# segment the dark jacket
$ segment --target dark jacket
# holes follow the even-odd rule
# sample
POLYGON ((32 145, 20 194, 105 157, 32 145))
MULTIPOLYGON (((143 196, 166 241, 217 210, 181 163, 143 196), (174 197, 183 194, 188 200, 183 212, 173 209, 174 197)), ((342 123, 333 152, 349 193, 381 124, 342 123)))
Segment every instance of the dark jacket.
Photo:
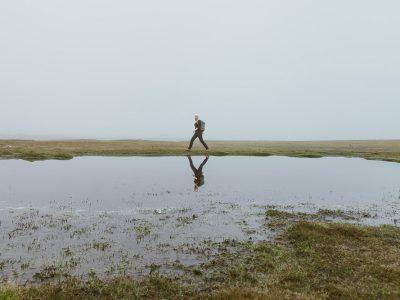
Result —
POLYGON ((196 130, 198 132, 204 131, 205 130, 201 130, 201 121, 200 118, 197 122, 196 121, 194 125, 196 130))

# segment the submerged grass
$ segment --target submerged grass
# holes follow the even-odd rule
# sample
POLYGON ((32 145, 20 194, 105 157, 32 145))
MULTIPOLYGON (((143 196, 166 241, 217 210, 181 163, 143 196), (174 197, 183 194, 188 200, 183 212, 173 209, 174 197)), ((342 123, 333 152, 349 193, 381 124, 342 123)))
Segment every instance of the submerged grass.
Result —
MULTIPOLYGON (((122 140, 110 141, 88 140, 44 141, 20 140, 0 140, 0 158, 6 159, 11 158, 23 159, 31 161, 50 159, 70 159, 76 156, 94 155, 99 156, 176 156, 187 155, 187 142, 148 141, 142 140, 122 140)), ((209 155, 218 156, 235 155, 240 156, 262 156, 279 155, 297 157, 319 158, 329 156, 360 157, 371 160, 381 160, 395 162, 400 162, 400 140, 377 140, 373 141, 331 141, 297 142, 251 141, 209 141, 210 148, 209 155)), ((200 146, 195 146, 191 154, 196 156, 206 153, 200 146)))
MULTIPOLYGON (((389 226, 372 227, 347 224, 305 221, 297 219, 286 227, 275 242, 238 242, 229 240, 214 245, 218 250, 218 254, 210 258, 206 263, 189 268, 183 273, 173 276, 163 276, 157 272, 138 278, 123 276, 108 280, 100 280, 94 273, 86 281, 72 277, 56 282, 46 282, 36 286, 19 286, 3 285, 0 289, 0 299, 138 299, 142 298, 157 299, 182 299, 186 298, 199 299, 280 299, 284 298, 311 299, 331 298, 336 299, 398 299, 400 295, 400 228, 389 226)), ((296 218, 290 213, 271 210, 266 213, 271 218, 292 220, 296 218)))

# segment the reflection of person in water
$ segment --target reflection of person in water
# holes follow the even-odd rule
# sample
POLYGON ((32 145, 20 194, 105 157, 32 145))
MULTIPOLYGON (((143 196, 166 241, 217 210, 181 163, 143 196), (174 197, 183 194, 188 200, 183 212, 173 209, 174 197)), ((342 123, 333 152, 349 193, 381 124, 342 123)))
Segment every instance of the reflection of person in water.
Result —
POLYGON ((190 166, 194 174, 194 191, 198 191, 199 187, 203 185, 204 183, 204 175, 202 170, 204 166, 207 162, 209 158, 207 155, 206 157, 199 167, 197 169, 193 164, 193 162, 191 156, 187 156, 189 160, 190 166))

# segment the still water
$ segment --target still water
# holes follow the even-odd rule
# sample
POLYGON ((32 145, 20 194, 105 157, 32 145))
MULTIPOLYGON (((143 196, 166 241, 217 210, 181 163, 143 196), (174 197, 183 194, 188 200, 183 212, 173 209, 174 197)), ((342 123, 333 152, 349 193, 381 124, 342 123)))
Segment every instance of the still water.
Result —
POLYGON ((351 158, 328 158, 314 159, 279 157, 212 157, 206 162, 203 157, 193 157, 193 165, 187 157, 84 157, 66 161, 47 161, 31 163, 19 160, 8 160, 0 161, 0 210, 31 208, 48 209, 55 203, 68 205, 75 211, 85 214, 101 211, 126 213, 140 209, 170 209, 201 206, 201 201, 213 199, 238 205, 257 204, 293 205, 306 204, 329 208, 369 209, 375 207, 384 214, 391 212, 392 206, 399 203, 400 191, 400 164, 351 158), (203 161, 202 176, 195 173, 203 161))
POLYGON ((266 208, 273 207, 289 211, 314 212, 321 209, 368 212, 368 217, 358 221, 370 225, 389 224, 396 225, 400 215, 400 164, 351 158, 323 158, 319 159, 276 157, 202 157, 82 157, 67 161, 47 161, 31 163, 19 160, 0 160, 0 250, 1 280, 29 280, 47 264, 62 264, 69 267, 75 275, 83 274, 91 269, 101 272, 114 272, 112 266, 117 266, 124 262, 133 262, 132 273, 141 273, 150 264, 195 263, 201 259, 194 249, 206 241, 265 239, 274 235, 263 227, 266 208))

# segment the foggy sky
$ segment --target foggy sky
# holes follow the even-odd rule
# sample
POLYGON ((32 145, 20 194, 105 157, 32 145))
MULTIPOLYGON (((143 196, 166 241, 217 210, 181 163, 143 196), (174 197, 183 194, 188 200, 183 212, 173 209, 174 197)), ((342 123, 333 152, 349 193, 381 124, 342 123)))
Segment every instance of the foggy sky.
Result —
POLYGON ((188 139, 192 131, 193 114, 198 113, 207 123, 207 139, 255 139, 280 140, 348 139, 400 138, 400 1, 354 0, 323 1, 307 0, 254 1, 210 0, 194 1, 72 0, 64 1, 50 0, 0 1, 0 135, 24 135, 58 137, 101 138, 188 139))

